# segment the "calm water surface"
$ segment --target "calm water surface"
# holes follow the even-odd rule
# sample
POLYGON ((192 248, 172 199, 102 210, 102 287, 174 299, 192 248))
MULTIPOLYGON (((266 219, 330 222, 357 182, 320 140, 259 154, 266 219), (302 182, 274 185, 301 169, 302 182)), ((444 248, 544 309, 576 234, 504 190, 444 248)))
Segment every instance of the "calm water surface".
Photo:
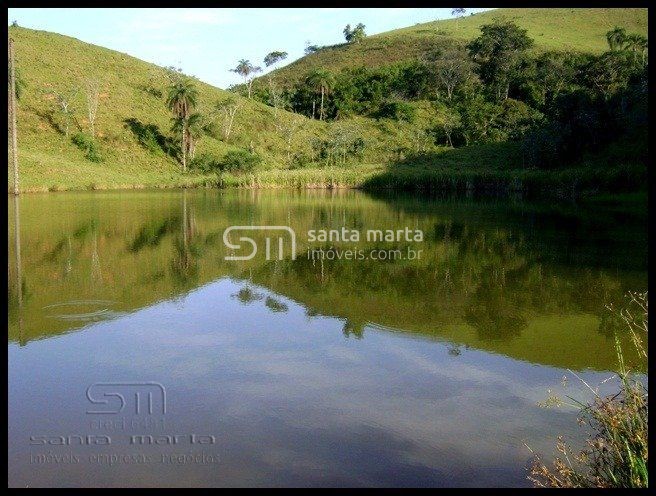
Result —
POLYGON ((551 455, 556 436, 563 433, 576 445, 584 437, 573 410, 540 408, 536 403, 553 393, 587 397, 567 369, 596 384, 607 378, 615 363, 612 337, 616 324, 603 305, 621 302, 624 291, 647 289, 646 208, 531 204, 507 200, 437 199, 373 196, 351 191, 178 191, 162 192, 60 193, 9 198, 9 467, 9 486, 417 485, 422 486, 525 486, 530 449, 551 455), (353 248, 352 243, 309 243, 308 229, 422 229, 423 242, 377 243, 360 242, 358 248, 421 248, 418 260, 310 260, 307 251, 319 247, 353 248), (266 260, 262 252, 249 261, 227 261, 222 231, 231 225, 287 225, 297 233, 297 259, 266 260))

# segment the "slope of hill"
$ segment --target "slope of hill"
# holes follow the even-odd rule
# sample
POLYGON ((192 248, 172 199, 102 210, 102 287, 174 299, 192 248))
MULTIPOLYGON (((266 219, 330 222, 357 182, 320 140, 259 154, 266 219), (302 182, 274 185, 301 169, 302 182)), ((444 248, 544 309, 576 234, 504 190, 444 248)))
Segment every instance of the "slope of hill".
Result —
MULTIPOLYGON (((308 187, 360 186, 374 188, 486 188, 527 187, 572 190, 575 184, 605 191, 626 173, 621 167, 636 165, 635 157, 617 146, 615 155, 602 151, 603 164, 617 164, 600 176, 594 168, 551 170, 526 169, 519 140, 504 139, 452 148, 432 135, 447 113, 435 101, 412 100, 412 119, 358 115, 325 122, 273 108, 195 80, 200 95, 197 109, 208 124, 197 142, 196 155, 211 154, 217 161, 231 151, 254 151, 263 158, 261 169, 253 174, 205 174, 195 171, 183 175, 178 161, 158 145, 172 141, 171 116, 165 102, 170 73, 165 69, 123 54, 58 34, 10 26, 9 33, 15 41, 16 60, 21 89, 18 111, 21 189, 25 191, 194 186, 285 186, 308 187), (100 82, 99 106, 95 126, 101 162, 90 161, 71 138, 78 132, 90 133, 85 83, 92 78, 100 82), (240 103, 229 140, 221 134, 222 116, 215 105, 230 98, 240 103), (58 101, 65 94, 72 116, 67 134, 66 118, 58 101)), ((418 25, 370 37, 357 44, 325 48, 277 71, 276 80, 292 82, 317 65, 335 70, 348 66, 385 64, 416 57, 441 44, 460 43, 475 36, 480 26, 503 16, 528 29, 538 49, 572 49, 603 52, 606 31, 616 25, 627 27, 628 32, 646 32, 647 18, 645 9, 501 9, 468 17, 418 25)), ((637 175, 625 181, 629 189, 641 181, 643 171, 639 163, 637 175)), ((600 162, 593 156, 589 162, 600 162)))
MULTIPOLYGON (((174 186, 203 181, 202 177, 182 176, 178 161, 164 153, 153 153, 140 144, 140 134, 148 125, 161 140, 170 136, 171 115, 165 104, 168 81, 165 69, 124 54, 58 34, 15 27, 8 31, 15 42, 16 66, 23 86, 18 105, 19 152, 21 172, 21 190, 42 190, 164 186, 174 186), (83 152, 72 143, 71 136, 80 131, 89 132, 85 88, 85 80, 96 78, 100 83, 99 103, 95 126, 103 163, 93 163, 86 159, 83 152), (73 112, 68 137, 65 132, 65 118, 59 107, 57 94, 65 95, 73 112)), ((275 124, 287 124, 296 119, 302 122, 296 139, 307 140, 308 136, 322 131, 324 124, 281 110, 275 119, 273 108, 235 95, 196 80, 199 93, 198 111, 211 116, 216 102, 236 97, 241 103, 229 142, 206 135, 199 140, 196 155, 209 152, 220 156, 233 149, 256 149, 268 164, 276 165, 285 153, 286 142, 281 134, 276 132, 275 124)))
POLYGON ((459 18, 434 21, 370 36, 356 44, 342 44, 325 47, 273 72, 281 83, 288 85, 300 79, 313 69, 322 68, 336 72, 347 67, 362 65, 370 67, 380 66, 411 59, 419 58, 445 44, 460 43, 468 41, 479 35, 481 26, 501 19, 510 20, 528 31, 528 36, 535 40, 535 50, 567 50, 599 53, 607 49, 605 33, 616 26, 623 27, 629 32, 646 35, 648 24, 647 9, 573 8, 511 8, 488 11, 459 18))

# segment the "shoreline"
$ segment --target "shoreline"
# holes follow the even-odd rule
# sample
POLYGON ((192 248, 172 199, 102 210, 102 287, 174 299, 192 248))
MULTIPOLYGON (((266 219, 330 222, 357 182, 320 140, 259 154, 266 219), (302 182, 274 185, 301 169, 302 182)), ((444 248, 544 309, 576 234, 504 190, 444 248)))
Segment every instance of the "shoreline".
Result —
MULTIPOLYGON (((554 198, 573 198, 601 196, 646 195, 647 171, 641 163, 611 167, 601 171, 586 167, 551 170, 526 169, 460 170, 425 167, 383 167, 288 169, 270 169, 251 174, 236 175, 226 173, 169 178, 161 183, 153 182, 72 184, 32 185, 18 189, 22 194, 65 192, 204 189, 240 189, 349 190, 410 192, 420 194, 449 193, 468 195, 488 194, 554 198)), ((45 181, 31 177, 29 182, 45 183, 45 181)), ((13 194, 11 184, 8 184, 8 194, 13 194)))

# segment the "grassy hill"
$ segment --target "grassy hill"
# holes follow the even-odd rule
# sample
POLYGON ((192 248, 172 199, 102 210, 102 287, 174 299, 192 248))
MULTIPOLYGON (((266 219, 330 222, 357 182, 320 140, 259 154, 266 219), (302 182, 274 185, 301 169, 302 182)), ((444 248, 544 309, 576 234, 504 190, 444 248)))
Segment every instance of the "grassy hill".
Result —
MULTIPOLYGON (((181 185, 190 182, 202 182, 203 178, 183 176, 175 159, 163 153, 152 153, 139 143, 138 126, 154 125, 162 135, 170 135, 171 115, 165 104, 167 81, 165 69, 118 52, 54 33, 11 27, 10 35, 15 41, 16 65, 24 87, 18 104, 19 144, 22 190, 84 189, 168 185, 181 185), (101 83, 101 88, 96 123, 100 152, 104 159, 102 163, 91 163, 72 142, 69 136, 89 129, 84 83, 87 78, 97 78, 101 83), (55 93, 73 93, 78 90, 70 102, 75 114, 68 138, 64 133, 64 117, 59 114, 55 93)), ((216 102, 232 97, 239 99, 242 106, 235 118, 234 127, 229 143, 207 135, 198 140, 197 154, 210 152, 221 155, 232 149, 254 147, 272 167, 280 162, 285 148, 284 138, 275 132, 273 108, 240 97, 196 80, 199 93, 198 110, 208 115, 216 102)), ((303 123, 296 139, 307 140, 309 135, 321 133, 324 125, 301 116, 281 111, 278 118, 283 124, 299 118, 303 123)))
MULTIPOLYGON (((164 153, 153 153, 140 143, 138 129, 151 125, 164 137, 170 137, 171 115, 165 104, 167 87, 170 83, 165 69, 124 54, 59 34, 10 26, 10 35, 15 41, 16 62, 19 78, 24 84, 18 105, 18 120, 21 191, 51 191, 77 189, 106 189, 216 185, 217 176, 194 173, 182 174, 179 162, 164 153), (84 84, 90 77, 101 81, 100 103, 95 124, 102 162, 96 163, 87 160, 83 151, 73 144, 71 138, 76 132, 89 132, 84 84), (56 93, 73 93, 71 106, 74 112, 69 134, 65 135, 64 117, 59 113, 56 93)), ((256 177, 223 175, 220 184, 272 186, 276 185, 313 186, 340 185, 353 186, 384 170, 383 164, 394 159, 398 148, 412 146, 415 127, 408 123, 388 123, 357 117, 336 123, 325 123, 271 107, 196 80, 199 96, 198 112, 211 117, 215 103, 235 97, 240 103, 229 142, 219 134, 201 136, 196 148, 196 156, 207 153, 219 158, 232 150, 253 150, 263 158, 263 169, 256 177), (368 144, 363 160, 369 164, 356 171, 335 167, 314 170, 280 171, 289 168, 288 150, 309 154, 312 140, 334 134, 350 132, 366 135, 368 144)), ((214 120, 220 126, 221 116, 214 120)))
POLYGON ((359 43, 328 46, 275 71, 276 80, 288 85, 303 77, 313 69, 324 68, 336 72, 347 67, 363 65, 369 67, 380 66, 411 59, 419 58, 444 45, 467 42, 479 35, 481 26, 501 19, 510 20, 526 30, 535 43, 535 50, 566 50, 599 53, 607 49, 605 33, 616 26, 623 27, 629 32, 646 35, 648 28, 647 9, 571 8, 515 9, 507 8, 483 12, 455 19, 439 20, 369 36, 359 43))
MULTIPOLYGON (((177 160, 163 151, 149 148, 143 139, 143 130, 149 128, 162 140, 171 140, 171 115, 164 102, 169 81, 167 70, 127 55, 59 34, 11 26, 8 31, 15 42, 16 62, 22 89, 18 109, 21 190, 26 191, 54 191, 66 189, 103 189, 194 186, 325 187, 415 188, 418 184, 432 188, 531 187, 570 191, 575 185, 606 188, 626 172, 617 168, 601 175, 591 168, 553 172, 524 170, 519 142, 486 143, 454 149, 430 142, 428 131, 435 126, 436 110, 430 101, 412 102, 416 115, 414 122, 356 116, 331 122, 323 122, 280 110, 196 80, 199 96, 198 111, 215 124, 197 142, 196 155, 210 154, 220 158, 232 150, 253 150, 263 158, 262 168, 255 173, 242 175, 183 173, 177 160), (89 131, 84 83, 91 78, 101 81, 100 102, 95 125, 101 162, 91 162, 70 138, 76 133, 89 131), (366 146, 356 163, 329 166, 319 163, 313 141, 329 140, 334 144, 353 137, 362 137, 366 146), (215 109, 217 103, 232 98, 241 103, 229 141, 222 138, 220 131, 221 118, 215 109), (65 120, 58 107, 57 94, 72 94, 73 117, 69 135, 65 135, 65 120), (303 164, 293 163, 294 153, 307 158, 303 164)), ((340 45, 323 49, 276 71, 278 81, 294 81, 315 66, 334 70, 348 66, 385 64, 419 56, 441 44, 460 43, 475 36, 480 26, 502 16, 526 28, 539 49, 574 49, 599 53, 605 47, 605 32, 617 24, 632 32, 647 33, 647 9, 500 9, 462 18, 431 22, 372 36, 355 45, 340 45)), ((624 151, 620 150, 614 163, 623 167, 624 151)))

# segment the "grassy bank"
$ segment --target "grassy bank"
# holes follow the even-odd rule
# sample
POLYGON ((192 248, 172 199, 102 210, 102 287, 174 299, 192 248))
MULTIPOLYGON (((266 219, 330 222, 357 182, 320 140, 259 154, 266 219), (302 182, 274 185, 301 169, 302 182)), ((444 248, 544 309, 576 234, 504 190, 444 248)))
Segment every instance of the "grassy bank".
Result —
POLYGON ((647 175, 643 165, 617 166, 600 171, 587 167, 572 168, 555 171, 512 169, 460 169, 449 167, 361 165, 354 167, 334 167, 295 169, 276 169, 264 170, 249 174, 184 174, 173 171, 125 171, 121 173, 104 169, 100 166, 84 164, 78 168, 67 164, 65 175, 53 169, 53 176, 61 179, 48 184, 40 183, 30 172, 29 164, 23 169, 22 192, 40 192, 53 191, 163 188, 294 188, 305 189, 356 188, 368 190, 390 190, 426 192, 496 193, 501 194, 519 193, 540 196, 576 197, 594 195, 599 195, 600 200, 611 201, 619 196, 644 197, 644 193, 634 193, 645 189, 647 175))
POLYGON ((58 157, 46 152, 26 150, 20 152, 21 192, 165 188, 294 188, 303 189, 356 188, 368 190, 392 190, 427 193, 438 192, 511 194, 566 197, 599 196, 610 201, 619 196, 630 194, 644 196, 647 182, 647 170, 636 155, 629 165, 615 160, 605 154, 588 156, 576 167, 551 170, 523 168, 521 148, 517 143, 489 143, 454 149, 444 147, 435 152, 392 158, 383 163, 350 163, 338 166, 324 166, 317 162, 307 167, 292 169, 266 163, 251 173, 201 173, 192 170, 183 174, 177 166, 166 163, 146 162, 140 167, 135 166, 134 159, 122 161, 110 167, 103 163, 93 163, 81 157, 58 157))

